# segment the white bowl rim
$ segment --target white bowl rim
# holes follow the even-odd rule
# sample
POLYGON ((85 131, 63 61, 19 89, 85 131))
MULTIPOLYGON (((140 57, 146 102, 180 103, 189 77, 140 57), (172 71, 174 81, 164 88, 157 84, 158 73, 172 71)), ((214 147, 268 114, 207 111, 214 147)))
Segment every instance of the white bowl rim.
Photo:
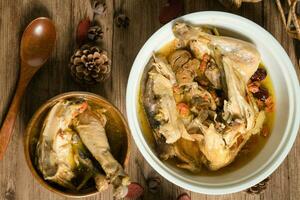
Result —
POLYGON ((213 11, 202 11, 185 15, 174 20, 163 26, 150 37, 141 49, 136 57, 131 70, 128 81, 126 95, 126 104, 127 116, 130 129, 135 142, 142 155, 155 170, 169 181, 181 187, 194 192, 219 195, 237 192, 244 190, 258 183, 266 178, 278 168, 290 151, 296 138, 299 127, 300 119, 300 104, 295 102, 300 102, 299 90, 299 83, 293 64, 285 51, 273 36, 263 28, 251 21, 243 17, 225 12, 213 11), (143 135, 139 127, 137 112, 137 94, 139 90, 139 78, 141 69, 140 68, 140 59, 143 59, 144 55, 149 54, 149 47, 151 50, 151 43, 159 38, 159 37, 163 32, 167 32, 169 27, 177 20, 183 20, 188 21, 193 18, 212 18, 225 21, 227 20, 246 25, 263 35, 269 40, 268 44, 272 45, 272 49, 282 55, 281 59, 285 64, 286 68, 285 75, 289 77, 288 82, 288 89, 291 96, 289 99, 290 109, 292 115, 289 116, 283 139, 273 155, 264 166, 263 166, 253 174, 242 181, 236 182, 229 185, 213 187, 206 185, 196 186, 185 181, 183 177, 178 178, 177 174, 169 170, 157 157, 151 150, 143 136, 143 135))

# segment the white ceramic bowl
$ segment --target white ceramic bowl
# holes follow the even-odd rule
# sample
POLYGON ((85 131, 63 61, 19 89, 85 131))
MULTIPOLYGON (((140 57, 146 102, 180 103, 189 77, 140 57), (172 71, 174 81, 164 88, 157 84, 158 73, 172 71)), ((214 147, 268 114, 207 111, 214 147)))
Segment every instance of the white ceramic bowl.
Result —
POLYGON ((272 35, 258 25, 249 20, 239 16, 222 12, 216 12, 206 11, 189 14, 172 21, 161 28, 150 37, 138 54, 133 64, 127 85, 126 104, 128 121, 134 140, 140 151, 149 164, 161 175, 176 185, 195 192, 207 194, 226 194, 241 191, 254 185, 266 178, 281 164, 289 152, 296 138, 299 127, 300 111, 300 93, 299 84, 294 67, 285 51, 272 35), (160 160, 153 149, 147 143, 141 130, 138 118, 138 94, 140 86, 140 82, 143 71, 153 52, 157 50, 169 41, 173 40, 172 27, 175 20, 182 20, 196 24, 206 24, 218 27, 246 39, 254 44, 259 51, 273 83, 276 99, 276 114, 274 126, 271 135, 266 144, 255 158, 240 168, 232 172, 217 176, 202 176, 194 175, 185 172, 160 160))

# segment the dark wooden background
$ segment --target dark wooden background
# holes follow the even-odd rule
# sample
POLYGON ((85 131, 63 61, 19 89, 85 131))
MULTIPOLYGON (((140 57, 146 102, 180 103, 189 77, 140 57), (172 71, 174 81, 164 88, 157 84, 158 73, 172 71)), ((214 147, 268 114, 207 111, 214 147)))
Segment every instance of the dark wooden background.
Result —
MULTIPOLYGON (((105 84, 92 88, 82 88, 71 80, 67 66, 69 59, 75 47, 75 30, 79 21, 86 15, 91 13, 89 0, 0 0, 0 122, 2 122, 12 97, 18 76, 19 64, 19 43, 22 32, 28 23, 37 16, 48 16, 53 19, 57 29, 58 37, 57 43, 52 56, 48 63, 35 75, 28 88, 22 104, 22 108, 16 124, 15 131, 4 160, 0 162, 0 199, 15 200, 34 200, 67 199, 50 192, 40 186, 30 173, 24 159, 22 139, 26 125, 34 112, 43 102, 56 95, 64 92, 78 90, 87 90, 101 95, 107 98, 125 113, 125 93, 128 76, 134 59, 139 50, 151 34, 162 26, 158 19, 160 8, 165 4, 166 0, 107 0, 107 13, 100 20, 104 26, 104 40, 103 45, 112 59, 112 76, 105 84), (130 26, 126 29, 118 28, 114 23, 113 17, 115 11, 121 9, 130 19, 130 26)), ((212 196, 192 193, 172 184, 163 178, 161 189, 157 194, 146 193, 142 199, 173 200, 182 192, 186 192, 191 195, 192 199, 201 199, 218 200, 225 199, 244 200, 248 199, 283 200, 295 200, 300 199, 300 138, 298 137, 289 155, 282 164, 271 176, 269 185, 266 191, 259 195, 250 195, 243 192, 220 196, 212 196)), ((292 60, 299 76, 299 68, 295 48, 295 41, 288 38, 273 0, 265 0, 261 3, 244 5, 236 13, 254 21, 269 31, 283 46, 292 60)), ((145 186, 145 177, 158 175, 144 160, 133 142, 130 164, 128 171, 133 181, 139 182, 145 186)), ((185 13, 209 10, 216 10, 227 11, 215 0, 185 0, 185 13)), ((88 199, 112 199, 111 190, 88 199)))

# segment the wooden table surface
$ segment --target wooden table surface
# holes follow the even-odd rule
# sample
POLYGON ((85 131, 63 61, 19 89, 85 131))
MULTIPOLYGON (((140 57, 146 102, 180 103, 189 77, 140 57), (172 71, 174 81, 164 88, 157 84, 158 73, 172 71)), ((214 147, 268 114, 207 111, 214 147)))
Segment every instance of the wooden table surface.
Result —
MULTIPOLYGON (((34 18, 40 16, 48 16, 52 18, 57 28, 57 43, 51 58, 43 68, 35 75, 28 88, 21 107, 21 111, 16 124, 15 131, 4 160, 0 162, 0 199, 15 200, 31 200, 68 199, 52 193, 43 188, 34 179, 25 163, 22 139, 26 125, 36 109, 49 98, 64 92, 78 90, 87 90, 101 95, 107 98, 125 114, 125 95, 127 80, 133 61, 139 50, 150 35, 162 26, 158 20, 159 12, 165 1, 159 0, 106 0, 107 10, 105 15, 100 19, 104 29, 104 40, 103 45, 112 59, 112 74, 110 79, 100 86, 93 88, 86 88, 78 86, 70 77, 68 67, 69 59, 75 47, 75 30, 79 21, 87 14, 91 13, 89 0, 0 0, 0 122, 2 122, 14 92, 19 70, 19 42, 25 26, 34 18), (127 29, 119 28, 113 23, 114 12, 121 9, 130 19, 130 24, 127 29)), ((211 200, 232 199, 237 200, 252 199, 281 200, 293 200, 300 199, 300 138, 298 137, 289 155, 282 164, 271 176, 269 185, 266 191, 259 195, 251 195, 241 192, 229 195, 213 196, 199 194, 186 191, 162 178, 162 185, 160 191, 155 194, 147 192, 142 199, 173 200, 182 192, 187 192, 194 199, 207 199, 211 200)), ((287 36, 279 17, 275 3, 271 0, 265 0, 261 3, 244 5, 235 13, 252 20, 267 29, 283 46, 292 60, 299 76, 299 68, 296 57, 295 42, 287 36)), ((133 180, 145 185, 145 177, 159 175, 148 165, 139 152, 136 146, 132 141, 132 149, 128 172, 133 180)), ((185 0, 185 13, 209 10, 226 10, 215 0, 185 0)), ((111 191, 85 199, 112 199, 111 191)))

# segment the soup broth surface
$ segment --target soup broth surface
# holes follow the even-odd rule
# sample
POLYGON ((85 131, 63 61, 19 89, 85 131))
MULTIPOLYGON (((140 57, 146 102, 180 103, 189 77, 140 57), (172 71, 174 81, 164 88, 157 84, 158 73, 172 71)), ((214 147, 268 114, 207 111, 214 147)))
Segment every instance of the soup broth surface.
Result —
MULTIPOLYGON (((242 167, 252 160, 263 148, 271 134, 274 120, 275 116, 275 112, 266 112, 266 118, 264 124, 269 130, 269 136, 265 137, 258 134, 251 137, 240 151, 239 153, 233 162, 227 166, 216 171, 211 171, 207 169, 204 165, 199 175, 208 176, 214 176, 222 174, 228 173, 242 167)), ((142 98, 141 92, 139 95, 138 110, 139 120, 142 131, 146 141, 150 147, 154 150, 155 148, 155 140, 153 136, 152 130, 148 121, 146 113, 143 107, 142 98)), ((174 41, 171 41, 158 50, 155 54, 159 54, 167 57, 176 50, 175 43, 174 41)), ((268 74, 266 78, 262 82, 262 86, 268 89, 269 93, 273 100, 275 105, 275 95, 274 90, 271 79, 268 74)), ((176 165, 176 158, 174 159, 169 159, 167 162, 173 165, 176 165)), ((261 68, 265 68, 262 62, 259 67, 261 68)), ((190 173, 186 170, 177 168, 184 171, 190 173)))

